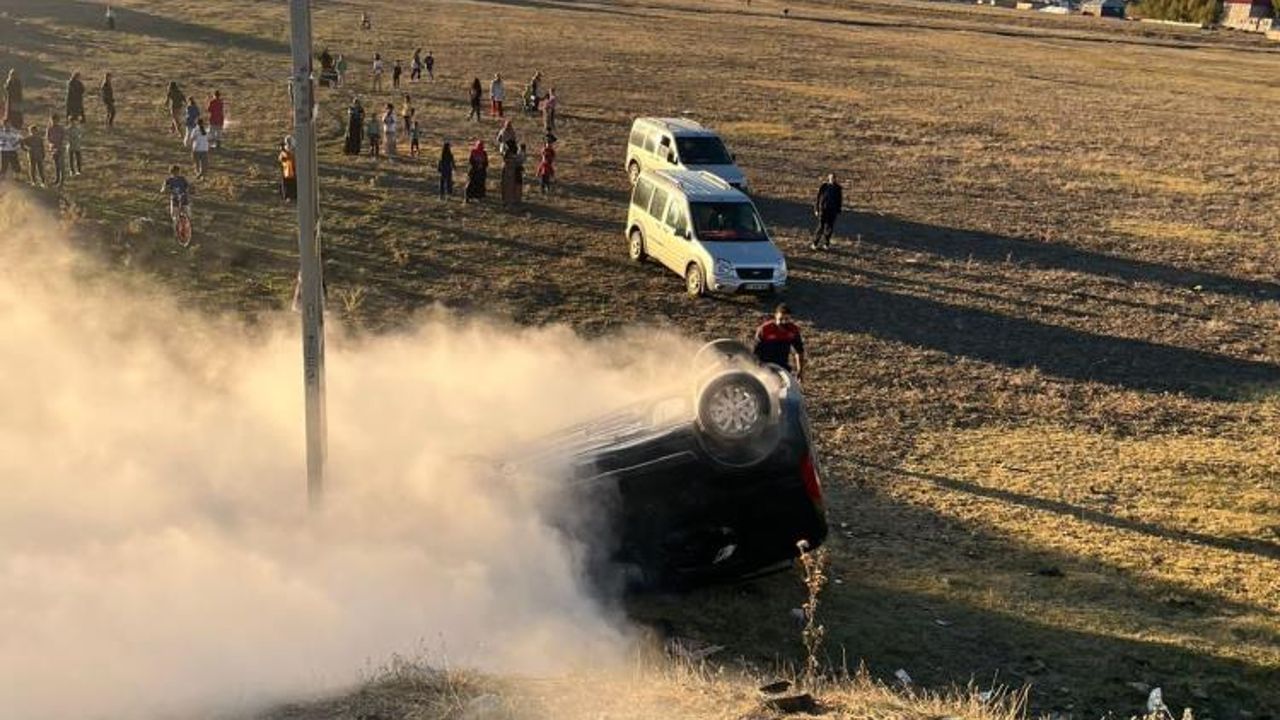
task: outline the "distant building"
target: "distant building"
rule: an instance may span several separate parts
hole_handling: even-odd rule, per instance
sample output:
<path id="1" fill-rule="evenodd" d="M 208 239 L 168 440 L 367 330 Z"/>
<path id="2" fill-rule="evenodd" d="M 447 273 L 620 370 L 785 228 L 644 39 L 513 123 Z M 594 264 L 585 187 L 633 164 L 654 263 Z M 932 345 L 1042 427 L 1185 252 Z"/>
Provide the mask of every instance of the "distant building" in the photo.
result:
<path id="1" fill-rule="evenodd" d="M 1092 15 L 1100 17 L 1125 18 L 1125 4 L 1124 0 L 1086 0 L 1081 7 L 1081 13 L 1085 15 Z"/>
<path id="2" fill-rule="evenodd" d="M 1271 0 L 1226 0 L 1223 7 L 1223 12 L 1220 24 L 1225 27 L 1264 33 L 1271 24 L 1267 23 L 1265 28 L 1263 21 L 1270 18 L 1274 12 Z"/>

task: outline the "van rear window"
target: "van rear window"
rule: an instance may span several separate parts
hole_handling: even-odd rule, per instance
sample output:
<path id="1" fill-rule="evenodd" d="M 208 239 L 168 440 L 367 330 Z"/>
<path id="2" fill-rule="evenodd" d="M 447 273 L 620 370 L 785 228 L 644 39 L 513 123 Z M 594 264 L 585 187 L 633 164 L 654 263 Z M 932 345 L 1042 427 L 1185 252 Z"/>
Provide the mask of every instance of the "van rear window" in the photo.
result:
<path id="1" fill-rule="evenodd" d="M 642 178 L 637 183 L 634 190 L 632 198 L 632 204 L 638 208 L 647 211 L 651 199 L 654 191 L 654 187 L 650 181 Z"/>
<path id="2" fill-rule="evenodd" d="M 633 146 L 638 147 L 642 147 L 644 142 L 644 131 L 640 128 L 636 128 L 631 131 L 629 143 Z"/>

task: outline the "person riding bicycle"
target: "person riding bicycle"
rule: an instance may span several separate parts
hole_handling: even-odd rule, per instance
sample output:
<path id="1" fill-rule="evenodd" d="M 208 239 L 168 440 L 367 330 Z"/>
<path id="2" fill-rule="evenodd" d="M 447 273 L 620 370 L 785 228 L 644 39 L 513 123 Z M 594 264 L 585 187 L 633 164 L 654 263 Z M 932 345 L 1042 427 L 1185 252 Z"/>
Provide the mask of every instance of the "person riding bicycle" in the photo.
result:
<path id="1" fill-rule="evenodd" d="M 165 181 L 161 191 L 169 194 L 169 206 L 170 214 L 176 229 L 180 209 L 186 209 L 189 214 L 191 189 L 190 183 L 181 174 L 180 166 L 172 165 L 170 169 L 170 175 Z"/>

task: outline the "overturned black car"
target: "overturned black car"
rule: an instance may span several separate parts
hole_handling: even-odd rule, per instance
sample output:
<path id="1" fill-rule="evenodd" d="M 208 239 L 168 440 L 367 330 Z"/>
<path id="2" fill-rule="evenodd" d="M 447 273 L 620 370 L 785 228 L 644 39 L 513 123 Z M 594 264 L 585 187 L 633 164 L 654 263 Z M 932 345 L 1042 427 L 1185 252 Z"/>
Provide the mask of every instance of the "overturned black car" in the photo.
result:
<path id="1" fill-rule="evenodd" d="M 626 581 L 634 587 L 670 587 L 744 578 L 787 567 L 798 554 L 797 543 L 802 540 L 815 548 L 826 538 L 827 528 L 819 465 L 812 448 L 810 428 L 800 387 L 793 376 L 779 366 L 762 364 L 741 343 L 721 339 L 703 347 L 695 359 L 695 384 L 564 430 L 538 443 L 541 455 L 571 458 L 570 502 L 560 506 L 593 509 L 556 525 L 589 545 L 594 567 L 624 568 Z"/>

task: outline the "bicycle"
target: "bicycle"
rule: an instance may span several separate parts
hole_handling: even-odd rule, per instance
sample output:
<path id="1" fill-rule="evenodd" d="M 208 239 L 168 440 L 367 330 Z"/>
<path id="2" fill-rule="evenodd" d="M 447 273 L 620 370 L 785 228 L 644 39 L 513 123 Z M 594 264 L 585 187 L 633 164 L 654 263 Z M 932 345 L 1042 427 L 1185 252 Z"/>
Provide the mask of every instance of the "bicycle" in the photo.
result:
<path id="1" fill-rule="evenodd" d="M 184 198 L 180 200 L 171 201 L 171 213 L 175 238 L 182 247 L 188 247 L 192 239 L 192 224 L 190 214 L 190 203 L 189 199 Z"/>

